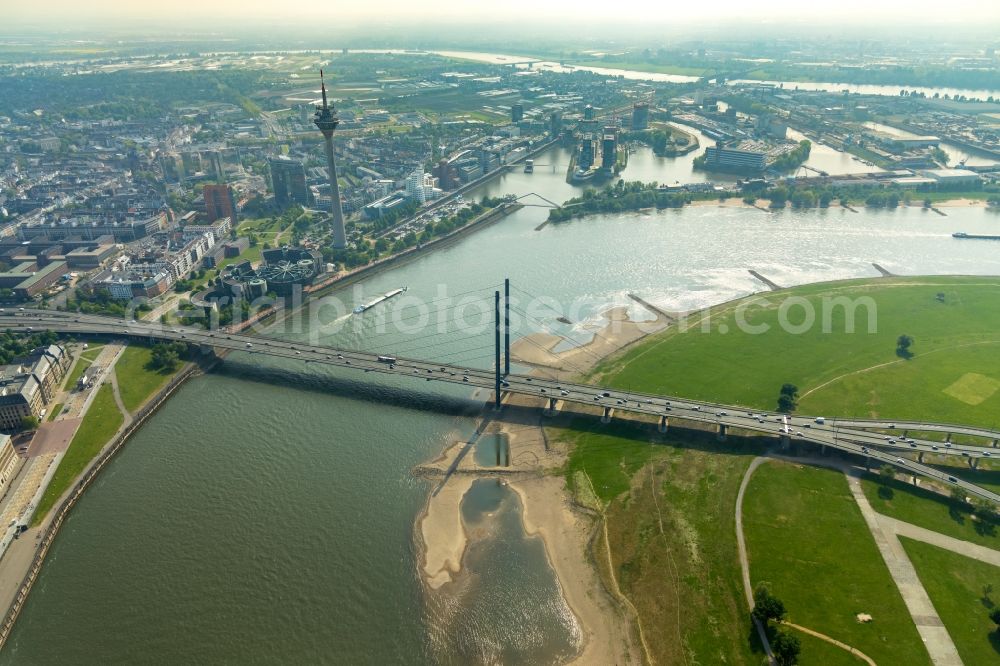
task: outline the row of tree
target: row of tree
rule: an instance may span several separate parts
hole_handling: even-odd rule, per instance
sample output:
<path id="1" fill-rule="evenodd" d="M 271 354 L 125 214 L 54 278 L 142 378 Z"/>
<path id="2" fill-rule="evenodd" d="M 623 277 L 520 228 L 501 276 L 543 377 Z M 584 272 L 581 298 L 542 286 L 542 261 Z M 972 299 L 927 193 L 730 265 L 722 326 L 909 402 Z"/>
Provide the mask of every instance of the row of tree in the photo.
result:
<path id="1" fill-rule="evenodd" d="M 573 198 L 564 203 L 562 207 L 550 210 L 548 219 L 552 222 L 558 222 L 591 214 L 614 213 L 647 208 L 680 208 L 697 197 L 688 191 L 670 191 L 659 189 L 656 183 L 643 183 L 638 181 L 626 182 L 621 180 L 600 190 L 588 189 L 579 197 Z M 712 194 L 713 198 L 718 195 Z"/>

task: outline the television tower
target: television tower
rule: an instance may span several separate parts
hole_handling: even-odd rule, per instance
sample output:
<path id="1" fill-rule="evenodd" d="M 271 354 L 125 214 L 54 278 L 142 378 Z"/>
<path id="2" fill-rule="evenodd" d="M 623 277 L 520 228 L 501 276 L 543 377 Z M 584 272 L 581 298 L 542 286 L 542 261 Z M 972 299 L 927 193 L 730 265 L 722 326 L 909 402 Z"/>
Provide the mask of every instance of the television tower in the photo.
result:
<path id="1" fill-rule="evenodd" d="M 331 206 L 330 211 L 332 220 L 333 238 L 333 249 L 346 249 L 346 235 L 332 141 L 332 136 L 339 122 L 334 109 L 329 106 L 323 76 L 323 71 L 320 69 L 322 94 L 322 106 L 317 108 L 314 118 L 314 123 L 323 134 L 330 178 Z"/>

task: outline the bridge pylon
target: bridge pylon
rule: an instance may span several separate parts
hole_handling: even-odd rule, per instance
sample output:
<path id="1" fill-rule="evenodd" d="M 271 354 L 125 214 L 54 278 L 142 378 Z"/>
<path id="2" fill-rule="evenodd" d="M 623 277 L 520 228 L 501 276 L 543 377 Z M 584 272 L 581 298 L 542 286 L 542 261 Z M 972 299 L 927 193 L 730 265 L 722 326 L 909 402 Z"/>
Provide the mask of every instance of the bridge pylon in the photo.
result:
<path id="1" fill-rule="evenodd" d="M 510 279 L 505 277 L 504 284 L 504 371 L 503 373 L 506 378 L 510 373 Z"/>
<path id="2" fill-rule="evenodd" d="M 495 402 L 494 409 L 498 412 L 501 408 L 501 375 L 502 371 L 501 360 L 501 339 L 500 335 L 501 331 L 500 314 L 500 292 L 498 289 L 495 293 L 495 357 Z"/>

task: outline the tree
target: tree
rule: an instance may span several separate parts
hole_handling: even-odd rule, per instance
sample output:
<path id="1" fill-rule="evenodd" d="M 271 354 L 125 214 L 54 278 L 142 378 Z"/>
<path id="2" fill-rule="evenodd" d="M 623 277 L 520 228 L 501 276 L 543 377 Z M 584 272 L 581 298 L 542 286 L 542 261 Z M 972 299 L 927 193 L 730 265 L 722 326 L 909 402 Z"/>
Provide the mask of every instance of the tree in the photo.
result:
<path id="1" fill-rule="evenodd" d="M 990 620 L 997 625 L 997 632 L 1000 633 L 1000 607 L 995 607 L 990 611 L 989 616 Z"/>
<path id="2" fill-rule="evenodd" d="M 754 606 L 751 612 L 752 616 L 764 624 L 772 620 L 779 622 L 783 620 L 786 614 L 786 610 L 781 600 L 771 594 L 765 584 L 760 584 L 756 589 L 754 595 Z"/>
<path id="3" fill-rule="evenodd" d="M 786 632 L 778 632 L 771 642 L 771 647 L 776 661 L 779 666 L 792 666 L 798 663 L 797 660 L 801 650 L 801 644 L 798 638 Z"/>
<path id="4" fill-rule="evenodd" d="M 22 417 L 20 425 L 20 429 L 23 431 L 27 431 L 36 429 L 39 425 L 39 419 L 32 415 Z"/>
<path id="5" fill-rule="evenodd" d="M 898 337 L 897 341 L 896 354 L 903 358 L 911 358 L 913 354 L 910 349 L 914 342 L 914 340 L 910 335 L 903 334 Z"/>
<path id="6" fill-rule="evenodd" d="M 791 413 L 797 405 L 796 401 L 798 393 L 798 389 L 796 385 L 789 383 L 785 383 L 781 388 L 778 400 L 778 411 L 784 413 Z"/>
<path id="7" fill-rule="evenodd" d="M 150 368 L 166 372 L 171 372 L 179 365 L 182 354 L 186 351 L 186 345 L 181 342 L 176 342 L 172 343 L 159 343 L 153 346 L 150 363 Z"/>

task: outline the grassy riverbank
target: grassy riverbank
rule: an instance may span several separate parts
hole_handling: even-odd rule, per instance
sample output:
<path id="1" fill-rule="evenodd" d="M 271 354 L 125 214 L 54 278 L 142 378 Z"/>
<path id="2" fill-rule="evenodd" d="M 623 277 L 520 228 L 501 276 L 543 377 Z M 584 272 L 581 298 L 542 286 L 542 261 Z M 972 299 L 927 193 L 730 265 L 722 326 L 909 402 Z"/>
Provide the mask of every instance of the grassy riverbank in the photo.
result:
<path id="1" fill-rule="evenodd" d="M 129 346 L 124 351 L 115 368 L 118 383 L 123 404 L 131 413 L 135 412 L 153 395 L 176 375 L 177 369 L 166 371 L 151 368 L 152 354 L 152 348 L 143 346 Z"/>
<path id="2" fill-rule="evenodd" d="M 835 415 L 884 416 L 993 425 L 1000 401 L 991 379 L 1000 387 L 1000 358 L 990 332 L 1000 324 L 1000 277 L 918 277 L 839 281 L 765 293 L 712 307 L 599 363 L 589 378 L 625 390 L 650 391 L 774 410 L 781 385 L 788 382 L 799 386 L 800 411 Z M 557 435 L 572 445 L 566 470 L 567 484 L 584 500 L 592 487 L 604 510 L 614 573 L 622 592 L 637 610 L 651 654 L 659 663 L 675 663 L 693 657 L 700 663 L 757 663 L 739 576 L 733 512 L 739 483 L 752 455 L 769 444 L 764 438 L 718 443 L 712 435 L 690 431 L 662 436 L 653 427 L 617 422 L 602 427 L 595 422 L 581 431 L 559 431 Z M 910 617 L 840 472 L 770 462 L 755 473 L 744 507 L 753 582 L 767 580 L 789 609 L 790 620 L 852 645 L 881 663 L 929 661 Z M 867 480 L 864 486 L 876 510 L 921 524 L 915 516 L 927 516 L 927 527 L 979 542 L 996 540 L 976 533 L 967 516 L 963 525 L 954 524 L 946 500 L 899 482 L 892 501 L 880 500 Z M 803 639 L 802 664 L 827 663 L 823 655 L 832 652 L 838 662 L 855 663 L 853 656 L 815 639 Z M 804 305 L 815 311 L 817 325 L 803 331 L 784 330 L 781 319 L 800 324 Z M 897 338 L 904 333 L 915 338 L 911 359 L 897 355 Z M 849 332 L 846 303 L 871 303 L 854 311 L 854 332 Z M 871 613 L 875 621 L 867 625 L 857 622 L 856 613 Z M 789 297 L 796 308 L 781 309 Z"/>
<path id="3" fill-rule="evenodd" d="M 1000 325 L 1000 277 L 917 277 L 840 281 L 769 292 L 714 307 L 688 316 L 686 329 L 677 325 L 632 347 L 625 353 L 602 362 L 592 375 L 621 389 L 651 391 L 764 409 L 775 409 L 780 387 L 787 382 L 799 387 L 799 411 L 834 416 L 857 416 L 956 422 L 986 426 L 995 425 L 1000 399 L 1000 335 L 993 335 Z M 914 338 L 912 359 L 897 356 L 896 339 L 904 333 Z M 808 330 L 796 331 L 808 310 L 816 316 Z M 849 325 L 848 306 L 854 314 L 853 330 Z"/>
<path id="4" fill-rule="evenodd" d="M 33 518 L 33 525 L 40 524 L 54 504 L 71 485 L 76 482 L 78 476 L 114 435 L 124 422 L 124 418 L 115 401 L 112 388 L 109 384 L 104 384 L 100 388 L 58 467 L 40 501 Z"/>
<path id="5" fill-rule="evenodd" d="M 622 421 L 604 427 L 595 422 L 588 431 L 560 430 L 555 435 L 573 444 L 567 466 L 567 480 L 579 496 L 588 496 L 590 485 L 605 511 L 612 569 L 622 593 L 638 611 L 644 637 L 654 663 L 718 663 L 752 665 L 759 663 L 763 652 L 756 653 L 747 639 L 748 614 L 742 592 L 737 554 L 733 508 L 742 476 L 757 448 L 750 440 L 719 445 L 708 432 L 702 437 L 659 436 L 655 428 Z M 594 560 L 607 561 L 602 540 L 598 538 Z"/>

